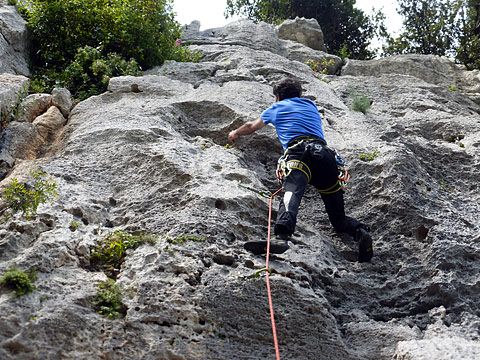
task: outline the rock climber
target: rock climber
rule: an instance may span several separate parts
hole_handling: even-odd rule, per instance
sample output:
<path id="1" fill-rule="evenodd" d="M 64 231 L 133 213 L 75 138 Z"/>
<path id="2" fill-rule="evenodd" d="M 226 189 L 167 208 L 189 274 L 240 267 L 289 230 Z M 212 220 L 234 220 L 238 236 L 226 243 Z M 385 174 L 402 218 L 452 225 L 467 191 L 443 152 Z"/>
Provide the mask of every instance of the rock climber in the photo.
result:
<path id="1" fill-rule="evenodd" d="M 275 236 L 270 245 L 270 251 L 277 254 L 284 253 L 289 247 L 288 242 L 295 229 L 298 210 L 305 188 L 308 183 L 314 186 L 320 193 L 331 224 L 337 232 L 349 234 L 358 242 L 358 262 L 369 262 L 373 255 L 372 240 L 369 227 L 355 219 L 345 215 L 343 195 L 344 191 L 338 177 L 339 170 L 335 152 L 328 148 L 324 137 L 320 114 L 315 104 L 309 99 L 301 98 L 302 90 L 301 84 L 296 80 L 287 78 L 274 85 L 273 92 L 275 99 L 275 103 L 267 109 L 255 120 L 247 122 L 229 133 L 228 138 L 233 143 L 238 137 L 251 134 L 269 124 L 274 125 L 285 154 L 280 158 L 277 173 L 283 184 L 283 198 L 280 203 L 274 231 Z M 258 255 L 266 252 L 267 241 L 251 241 L 244 244 L 245 249 Z"/>

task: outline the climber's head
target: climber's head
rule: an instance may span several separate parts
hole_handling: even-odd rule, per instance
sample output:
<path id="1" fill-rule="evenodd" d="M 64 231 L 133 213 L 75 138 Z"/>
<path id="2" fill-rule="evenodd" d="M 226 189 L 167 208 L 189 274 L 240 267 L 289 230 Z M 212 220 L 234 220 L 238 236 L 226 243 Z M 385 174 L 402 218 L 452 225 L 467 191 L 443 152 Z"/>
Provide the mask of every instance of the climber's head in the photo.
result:
<path id="1" fill-rule="evenodd" d="M 274 85 L 273 89 L 273 93 L 276 97 L 276 101 L 280 101 L 289 98 L 300 97 L 302 93 L 302 89 L 301 85 L 298 81 L 291 78 L 287 78 L 280 81 Z"/>

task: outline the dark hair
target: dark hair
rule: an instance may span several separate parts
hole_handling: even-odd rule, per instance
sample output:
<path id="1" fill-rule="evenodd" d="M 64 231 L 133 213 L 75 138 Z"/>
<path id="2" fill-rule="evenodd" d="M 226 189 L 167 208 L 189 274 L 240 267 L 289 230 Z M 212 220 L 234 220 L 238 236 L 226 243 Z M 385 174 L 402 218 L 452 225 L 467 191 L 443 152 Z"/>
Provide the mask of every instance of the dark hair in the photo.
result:
<path id="1" fill-rule="evenodd" d="M 291 78 L 287 78 L 280 81 L 274 85 L 273 90 L 273 94 L 279 96 L 279 100 L 283 100 L 289 98 L 300 97 L 302 93 L 302 89 L 301 85 L 298 81 Z"/>

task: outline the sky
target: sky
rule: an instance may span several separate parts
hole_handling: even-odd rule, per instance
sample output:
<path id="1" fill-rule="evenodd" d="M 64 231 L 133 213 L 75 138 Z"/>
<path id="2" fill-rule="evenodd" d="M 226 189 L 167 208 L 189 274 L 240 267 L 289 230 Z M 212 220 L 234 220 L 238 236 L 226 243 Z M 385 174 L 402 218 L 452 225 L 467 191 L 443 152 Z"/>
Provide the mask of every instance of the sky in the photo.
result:
<path id="1" fill-rule="evenodd" d="M 226 0 L 173 0 L 173 6 L 174 11 L 177 15 L 176 20 L 183 25 L 189 24 L 194 20 L 199 20 L 201 23 L 201 31 L 210 28 L 225 26 L 224 25 L 237 19 L 239 17 L 225 19 L 223 14 L 226 7 Z M 371 12 L 373 6 L 378 9 L 383 7 L 383 11 L 387 18 L 385 22 L 391 33 L 397 34 L 401 26 L 401 17 L 396 12 L 397 3 L 396 0 L 356 0 L 356 7 L 364 11 L 368 16 Z"/>

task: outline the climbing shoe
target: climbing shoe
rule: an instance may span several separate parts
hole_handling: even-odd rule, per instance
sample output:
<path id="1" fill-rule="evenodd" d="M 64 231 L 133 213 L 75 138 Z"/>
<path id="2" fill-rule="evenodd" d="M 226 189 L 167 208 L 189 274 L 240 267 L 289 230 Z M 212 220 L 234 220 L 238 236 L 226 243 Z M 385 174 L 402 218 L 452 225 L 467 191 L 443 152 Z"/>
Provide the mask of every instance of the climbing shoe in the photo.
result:
<path id="1" fill-rule="evenodd" d="M 261 240 L 259 241 L 252 241 L 244 243 L 244 248 L 248 251 L 252 252 L 253 254 L 258 255 L 263 254 L 267 252 L 267 241 Z M 270 247 L 270 253 L 279 254 L 284 253 L 289 248 L 288 241 L 279 237 L 275 239 L 271 240 Z"/>
<path id="2" fill-rule="evenodd" d="M 358 262 L 369 262 L 373 256 L 373 248 L 372 239 L 368 231 L 364 227 L 359 227 L 356 231 L 355 238 L 358 242 L 358 250 L 359 248 L 358 257 Z"/>

